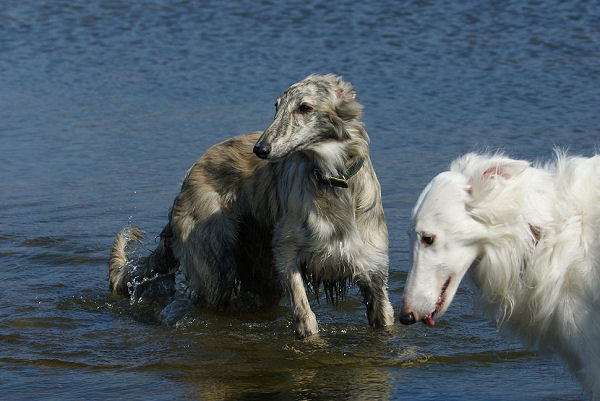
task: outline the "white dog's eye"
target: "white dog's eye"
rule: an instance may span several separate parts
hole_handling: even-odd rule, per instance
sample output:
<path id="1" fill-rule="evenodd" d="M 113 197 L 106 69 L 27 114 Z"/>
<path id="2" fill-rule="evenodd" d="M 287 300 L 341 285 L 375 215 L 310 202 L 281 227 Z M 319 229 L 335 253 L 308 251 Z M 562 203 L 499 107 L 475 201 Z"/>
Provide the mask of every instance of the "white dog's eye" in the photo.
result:
<path id="1" fill-rule="evenodd" d="M 425 247 L 426 247 L 430 246 L 434 244 L 436 237 L 434 236 L 436 235 L 423 233 L 421 236 L 420 240 L 422 245 Z"/>

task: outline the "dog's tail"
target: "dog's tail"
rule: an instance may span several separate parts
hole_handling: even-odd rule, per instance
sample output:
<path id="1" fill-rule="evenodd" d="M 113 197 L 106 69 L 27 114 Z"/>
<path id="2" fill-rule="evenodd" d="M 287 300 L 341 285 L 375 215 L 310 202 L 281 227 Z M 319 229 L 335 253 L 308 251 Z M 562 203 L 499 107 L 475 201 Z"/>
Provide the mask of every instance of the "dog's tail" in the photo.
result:
<path id="1" fill-rule="evenodd" d="M 109 280 L 110 288 L 113 294 L 125 295 L 129 295 L 127 284 L 129 280 L 131 267 L 127 265 L 130 259 L 127 251 L 130 247 L 131 242 L 141 242 L 141 232 L 136 226 L 125 226 L 120 231 L 114 241 L 110 255 L 109 266 Z"/>
<path id="2" fill-rule="evenodd" d="M 160 234 L 160 240 L 158 246 L 149 256 L 131 259 L 127 253 L 132 243 L 141 241 L 141 231 L 136 226 L 127 226 L 122 229 L 114 240 L 109 262 L 109 285 L 113 294 L 138 298 L 141 293 L 155 282 L 174 281 L 174 274 L 179 264 L 169 245 L 171 234 L 170 225 L 167 225 Z"/>

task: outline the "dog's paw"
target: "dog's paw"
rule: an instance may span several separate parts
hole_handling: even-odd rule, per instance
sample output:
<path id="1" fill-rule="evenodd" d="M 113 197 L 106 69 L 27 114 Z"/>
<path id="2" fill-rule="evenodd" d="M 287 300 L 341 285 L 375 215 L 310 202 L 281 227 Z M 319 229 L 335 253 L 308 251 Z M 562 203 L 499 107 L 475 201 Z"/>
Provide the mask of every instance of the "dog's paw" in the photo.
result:
<path id="1" fill-rule="evenodd" d="M 318 333 L 318 326 L 315 315 L 312 311 L 308 311 L 302 316 L 295 318 L 294 326 L 295 333 L 298 338 L 304 338 Z"/>

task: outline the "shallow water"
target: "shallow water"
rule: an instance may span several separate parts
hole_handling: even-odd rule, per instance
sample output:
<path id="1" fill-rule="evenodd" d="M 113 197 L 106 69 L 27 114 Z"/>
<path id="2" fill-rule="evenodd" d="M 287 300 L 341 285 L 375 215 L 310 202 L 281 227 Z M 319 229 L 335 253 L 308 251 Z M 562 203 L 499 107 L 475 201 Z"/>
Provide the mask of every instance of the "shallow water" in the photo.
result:
<path id="1" fill-rule="evenodd" d="M 199 4 L 186 1 L 8 1 L 0 11 L 0 394 L 9 399 L 55 398 L 68 399 L 231 399 L 254 400 L 320 399 L 585 400 L 585 395 L 559 360 L 538 353 L 503 335 L 472 304 L 473 289 L 463 284 L 450 311 L 432 328 L 396 325 L 389 331 L 370 330 L 356 289 L 338 306 L 312 300 L 322 333 L 317 340 L 295 341 L 285 300 L 274 310 L 258 314 L 213 314 L 197 310 L 180 298 L 166 309 L 111 297 L 107 287 L 107 256 L 115 233 L 130 220 L 148 232 L 146 248 L 151 249 L 187 168 L 212 144 L 233 135 L 266 128 L 273 115 L 273 100 L 292 83 L 311 73 L 336 72 L 354 83 L 365 110 L 364 121 L 371 138 L 372 158 L 380 181 L 390 234 L 390 297 L 398 311 L 409 262 L 406 231 L 409 212 L 423 186 L 455 157 L 471 149 L 503 149 L 513 157 L 547 159 L 556 145 L 587 156 L 596 151 L 600 137 L 600 11 L 593 1 L 510 1 L 487 4 L 469 0 L 440 5 L 428 1 L 362 3 L 313 1 L 304 3 L 206 1 Z"/>

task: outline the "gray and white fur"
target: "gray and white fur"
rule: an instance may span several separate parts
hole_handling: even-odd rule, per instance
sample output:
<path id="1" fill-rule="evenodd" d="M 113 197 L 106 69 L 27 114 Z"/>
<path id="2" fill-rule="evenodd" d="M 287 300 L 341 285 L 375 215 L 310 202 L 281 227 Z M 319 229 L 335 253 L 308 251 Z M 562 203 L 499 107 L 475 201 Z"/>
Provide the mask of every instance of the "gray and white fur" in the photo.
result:
<path id="1" fill-rule="evenodd" d="M 289 296 L 295 332 L 299 338 L 318 333 L 316 318 L 310 307 L 306 291 L 307 284 L 317 291 L 322 283 L 331 298 L 336 291 L 343 291 L 349 282 L 357 284 L 362 292 L 369 322 L 374 327 L 393 325 L 394 317 L 387 291 L 388 271 L 388 236 L 382 204 L 380 187 L 369 157 L 369 138 L 360 120 L 363 108 L 356 100 L 356 92 L 351 84 L 334 75 L 323 76 L 312 75 L 293 85 L 277 99 L 275 119 L 264 132 L 255 132 L 229 139 L 212 147 L 189 169 L 169 215 L 169 222 L 162 231 L 157 249 L 132 268 L 126 253 L 127 243 L 124 230 L 119 234 L 112 249 L 109 270 L 110 287 L 114 293 L 129 295 L 128 284 L 134 275 L 147 277 L 172 277 L 171 273 L 180 266 L 187 283 L 204 306 L 225 310 L 234 296 L 251 299 L 266 307 L 278 303 L 285 290 Z"/>

